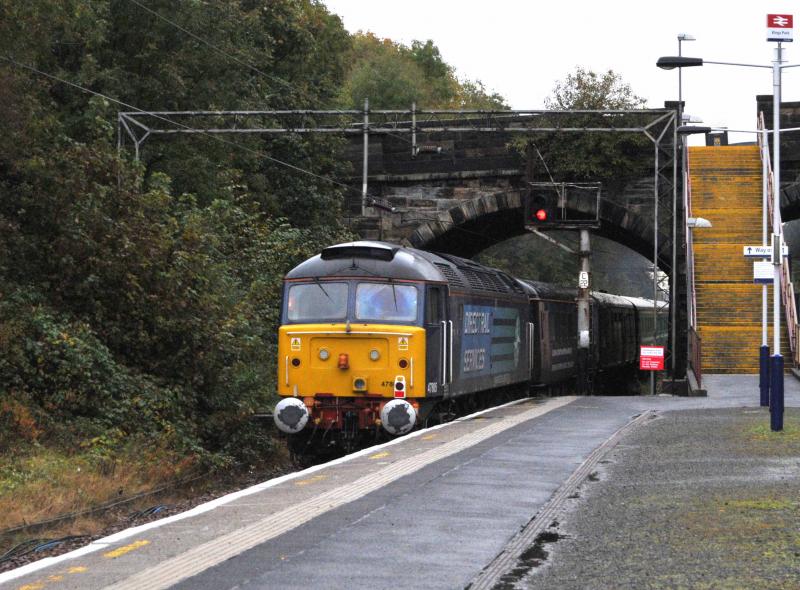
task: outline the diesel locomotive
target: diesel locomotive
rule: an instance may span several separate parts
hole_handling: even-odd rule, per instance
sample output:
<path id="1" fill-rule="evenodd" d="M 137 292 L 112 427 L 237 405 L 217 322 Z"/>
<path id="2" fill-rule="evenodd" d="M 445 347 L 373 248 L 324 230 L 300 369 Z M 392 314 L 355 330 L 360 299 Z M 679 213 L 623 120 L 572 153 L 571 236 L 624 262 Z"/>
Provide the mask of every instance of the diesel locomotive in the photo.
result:
<path id="1" fill-rule="evenodd" d="M 333 245 L 290 271 L 285 278 L 281 326 L 279 330 L 278 394 L 283 398 L 272 413 L 277 427 L 297 441 L 318 438 L 350 448 L 366 436 L 405 434 L 432 417 L 445 415 L 457 405 L 467 407 L 486 392 L 562 386 L 574 381 L 578 364 L 576 291 L 542 283 L 517 279 L 499 270 L 448 254 L 437 254 L 382 242 L 363 241 Z M 593 292 L 591 306 L 591 343 L 588 364 L 596 381 L 636 377 L 639 344 L 658 343 L 666 338 L 668 307 L 659 302 L 655 319 L 653 301 Z"/>

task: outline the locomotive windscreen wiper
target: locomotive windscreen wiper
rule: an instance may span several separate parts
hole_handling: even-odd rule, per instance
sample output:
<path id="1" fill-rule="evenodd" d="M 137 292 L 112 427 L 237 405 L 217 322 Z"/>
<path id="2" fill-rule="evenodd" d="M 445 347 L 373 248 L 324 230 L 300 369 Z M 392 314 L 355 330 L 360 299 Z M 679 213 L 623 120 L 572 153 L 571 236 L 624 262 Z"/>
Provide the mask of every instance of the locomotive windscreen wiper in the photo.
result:
<path id="1" fill-rule="evenodd" d="M 333 300 L 327 291 L 323 287 L 321 282 L 318 277 L 314 277 L 315 284 L 319 287 L 329 300 L 333 301 Z"/>

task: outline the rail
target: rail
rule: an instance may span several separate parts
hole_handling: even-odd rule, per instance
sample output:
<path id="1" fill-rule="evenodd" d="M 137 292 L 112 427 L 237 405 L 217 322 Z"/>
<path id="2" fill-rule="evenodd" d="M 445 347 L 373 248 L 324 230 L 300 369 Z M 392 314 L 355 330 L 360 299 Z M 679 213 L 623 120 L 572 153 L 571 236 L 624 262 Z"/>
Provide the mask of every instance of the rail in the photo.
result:
<path id="1" fill-rule="evenodd" d="M 797 310 L 788 257 L 783 257 L 780 272 L 780 280 L 781 296 L 784 308 L 791 355 L 792 360 L 796 367 L 799 363 L 797 341 L 798 331 Z M 778 219 L 780 220 L 779 186 L 776 192 L 770 159 L 769 150 L 764 148 L 763 141 L 763 134 L 759 133 L 758 138 L 762 158 L 766 160 L 766 167 L 768 171 L 767 197 L 768 213 L 768 218 L 772 218 L 777 192 Z M 765 130 L 764 112 L 760 112 L 758 118 L 758 131 Z M 781 249 L 786 245 L 781 231 Z"/>
<path id="2" fill-rule="evenodd" d="M 702 340 L 700 336 L 696 331 L 693 325 L 689 327 L 689 363 L 697 381 L 698 387 L 702 387 Z"/>

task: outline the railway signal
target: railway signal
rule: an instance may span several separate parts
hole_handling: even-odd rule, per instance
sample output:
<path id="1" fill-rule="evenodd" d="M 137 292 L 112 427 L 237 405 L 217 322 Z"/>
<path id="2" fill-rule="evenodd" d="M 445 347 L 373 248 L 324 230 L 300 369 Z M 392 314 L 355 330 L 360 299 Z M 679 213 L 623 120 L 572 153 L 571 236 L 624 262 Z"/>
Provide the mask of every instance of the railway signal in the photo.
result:
<path id="1" fill-rule="evenodd" d="M 600 183 L 576 183 L 528 182 L 530 192 L 526 195 L 523 204 L 524 226 L 529 230 L 534 231 L 548 229 L 579 229 L 599 227 L 599 213 Z"/>
<path id="2" fill-rule="evenodd" d="M 545 194 L 540 193 L 528 195 L 525 201 L 525 225 L 527 225 L 539 227 L 553 223 L 557 220 L 555 199 Z"/>
<path id="3" fill-rule="evenodd" d="M 551 223 L 556 220 L 556 209 L 555 204 L 551 198 L 547 195 L 539 193 L 540 194 L 533 194 L 528 196 L 525 211 L 526 221 L 526 225 L 541 225 Z"/>

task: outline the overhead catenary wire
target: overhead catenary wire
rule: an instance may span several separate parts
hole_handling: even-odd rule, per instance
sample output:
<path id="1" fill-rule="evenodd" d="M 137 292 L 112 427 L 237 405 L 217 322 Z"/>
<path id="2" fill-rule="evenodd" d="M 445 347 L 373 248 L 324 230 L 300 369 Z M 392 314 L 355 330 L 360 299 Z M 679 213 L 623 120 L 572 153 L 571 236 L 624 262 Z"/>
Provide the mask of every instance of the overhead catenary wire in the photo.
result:
<path id="1" fill-rule="evenodd" d="M 41 70 L 31 65 L 20 62 L 9 55 L 0 57 L 14 65 L 63 84 L 141 113 L 181 128 L 190 129 L 188 126 L 159 114 L 135 106 L 97 91 L 85 87 L 73 82 Z M 361 195 L 361 191 L 327 176 L 319 174 L 271 156 L 262 151 L 253 149 L 242 144 L 230 141 L 216 135 L 200 131 L 199 134 L 207 136 L 221 143 L 235 147 L 272 162 L 304 174 L 330 183 Z M 370 196 L 374 199 L 379 199 L 378 197 Z"/>
<path id="2" fill-rule="evenodd" d="M 187 126 L 163 116 L 140 108 L 97 91 L 86 88 L 78 84 L 43 71 L 30 65 L 18 61 L 7 55 L 0 57 L 14 65 L 23 68 L 57 82 L 67 85 L 76 89 L 104 99 L 141 113 L 149 115 L 165 122 L 179 127 L 188 128 Z M 200 132 L 200 134 L 208 136 L 222 143 L 233 146 L 278 164 L 321 180 L 329 182 L 346 190 L 361 196 L 361 191 L 354 187 L 273 157 L 265 153 L 225 139 L 215 135 Z M 439 219 L 423 219 L 427 221 L 436 221 L 451 225 L 454 230 L 481 237 L 486 237 L 485 235 L 459 227 L 453 222 L 446 222 Z M 381 205 L 383 199 L 367 194 L 368 200 L 371 206 Z M 395 208 L 390 206 L 385 208 L 392 213 L 397 212 Z"/>

